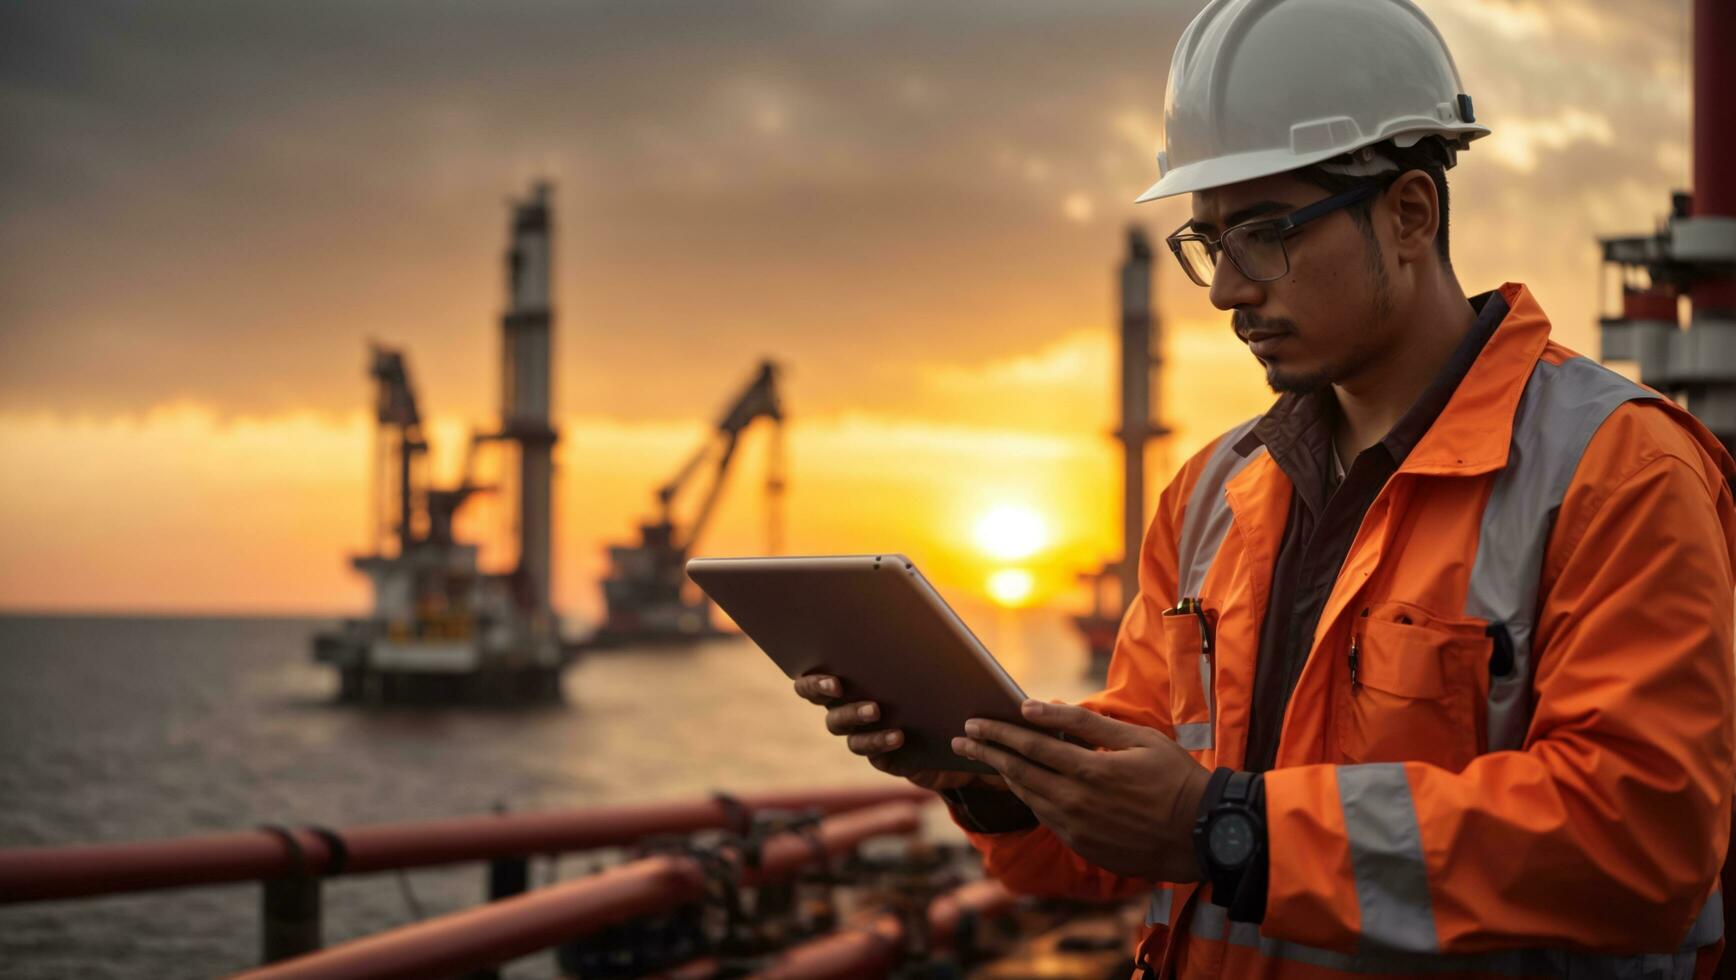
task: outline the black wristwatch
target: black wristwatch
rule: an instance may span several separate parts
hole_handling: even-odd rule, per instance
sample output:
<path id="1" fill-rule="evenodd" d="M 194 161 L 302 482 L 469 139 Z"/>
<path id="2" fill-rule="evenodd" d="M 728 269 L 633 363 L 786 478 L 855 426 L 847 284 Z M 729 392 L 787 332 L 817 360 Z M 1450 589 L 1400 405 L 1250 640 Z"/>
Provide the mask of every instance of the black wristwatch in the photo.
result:
<path id="1" fill-rule="evenodd" d="M 1239 772 L 1220 767 L 1210 777 L 1193 831 L 1194 844 L 1203 877 L 1212 883 L 1214 903 L 1227 906 L 1236 895 L 1244 875 L 1262 855 L 1266 842 L 1266 830 L 1263 817 L 1263 781 L 1257 772 Z"/>

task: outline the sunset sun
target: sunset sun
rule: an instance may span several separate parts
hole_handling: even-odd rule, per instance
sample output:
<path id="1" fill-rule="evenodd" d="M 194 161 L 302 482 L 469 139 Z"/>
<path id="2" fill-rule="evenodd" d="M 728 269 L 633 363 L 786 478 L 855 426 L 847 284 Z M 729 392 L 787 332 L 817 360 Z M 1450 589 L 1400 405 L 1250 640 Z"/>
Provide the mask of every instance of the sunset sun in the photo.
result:
<path id="1" fill-rule="evenodd" d="M 975 542 L 983 553 L 998 560 L 1015 561 L 1027 558 L 1041 550 L 1048 544 L 1048 528 L 1042 516 L 1028 507 L 1007 504 L 994 507 L 977 520 L 975 527 Z"/>
<path id="2" fill-rule="evenodd" d="M 988 579 L 987 590 L 997 604 L 1010 607 L 1022 605 L 1028 600 L 1032 593 L 1034 582 L 1032 574 L 1024 569 L 1005 569 L 994 572 Z"/>

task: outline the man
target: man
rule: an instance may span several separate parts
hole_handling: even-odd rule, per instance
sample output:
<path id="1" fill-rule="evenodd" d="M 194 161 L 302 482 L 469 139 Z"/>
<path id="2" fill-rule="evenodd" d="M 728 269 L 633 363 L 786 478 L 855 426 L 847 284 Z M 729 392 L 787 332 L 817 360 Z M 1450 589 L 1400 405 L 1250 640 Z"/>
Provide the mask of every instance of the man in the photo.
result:
<path id="1" fill-rule="evenodd" d="M 1536 299 L 1517 283 L 1467 299 L 1449 263 L 1447 170 L 1472 139 L 1485 135 L 1438 32 L 1408 0 L 1213 0 L 1181 36 L 1170 73 L 1161 178 L 1141 200 L 1191 193 L 1193 219 L 1169 240 L 1185 271 L 1231 319 L 1280 397 L 1266 414 L 1223 435 L 1186 463 L 1162 496 L 1139 557 L 1140 590 L 1122 622 L 1105 690 L 1080 706 L 1027 703 L 1028 721 L 1096 744 L 1094 752 L 1025 728 L 974 718 L 953 747 L 1000 774 L 904 773 L 945 796 L 993 873 L 1016 891 L 1109 898 L 1152 892 L 1140 967 L 1159 975 L 1324 977 L 1342 974 L 1708 976 L 1724 946 L 1718 872 L 1726 851 L 1736 750 L 1732 718 L 1736 461 L 1684 410 L 1555 343 Z M 900 733 L 875 730 L 877 705 L 836 703 L 836 678 L 804 677 L 797 692 L 829 706 L 828 727 L 883 769 Z"/>

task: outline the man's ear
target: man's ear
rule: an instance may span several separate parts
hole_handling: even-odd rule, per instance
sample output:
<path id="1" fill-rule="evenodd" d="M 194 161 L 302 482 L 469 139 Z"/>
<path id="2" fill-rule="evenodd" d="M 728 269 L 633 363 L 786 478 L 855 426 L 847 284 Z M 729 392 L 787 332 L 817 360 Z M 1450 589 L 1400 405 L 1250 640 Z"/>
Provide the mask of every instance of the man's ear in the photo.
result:
<path id="1" fill-rule="evenodd" d="M 1432 179 L 1421 170 L 1408 170 L 1389 186 L 1386 195 L 1392 234 L 1392 249 L 1400 262 L 1418 262 L 1434 254 L 1434 234 L 1441 225 L 1441 200 Z"/>
<path id="2" fill-rule="evenodd" d="M 1440 220 L 1439 198 L 1433 180 L 1423 170 L 1410 170 L 1402 175 L 1389 186 L 1385 194 L 1390 212 L 1390 229 L 1394 238 L 1394 250 L 1400 262 L 1417 262 L 1434 253 L 1434 243 Z"/>

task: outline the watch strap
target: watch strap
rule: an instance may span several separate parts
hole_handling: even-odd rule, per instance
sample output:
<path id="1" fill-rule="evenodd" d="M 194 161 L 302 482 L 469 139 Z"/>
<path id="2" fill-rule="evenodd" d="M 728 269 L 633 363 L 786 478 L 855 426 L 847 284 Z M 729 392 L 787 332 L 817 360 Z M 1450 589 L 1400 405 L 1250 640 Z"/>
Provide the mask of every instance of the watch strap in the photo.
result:
<path id="1" fill-rule="evenodd" d="M 1223 804 L 1231 804 L 1246 807 L 1251 805 L 1255 786 L 1260 782 L 1259 773 L 1249 771 L 1233 772 L 1226 781 L 1219 802 Z"/>
<path id="2" fill-rule="evenodd" d="M 1229 778 L 1236 772 L 1228 767 L 1219 767 L 1210 774 L 1196 813 L 1193 831 L 1193 840 L 1196 859 L 1202 880 L 1209 881 L 1213 875 L 1213 867 L 1210 861 L 1206 834 L 1211 813 L 1218 806 Z"/>
<path id="3" fill-rule="evenodd" d="M 1258 883 L 1258 905 L 1263 913 L 1266 859 L 1265 847 L 1263 774 L 1256 772 L 1234 772 L 1221 768 L 1214 772 L 1203 795 L 1194 833 L 1196 856 L 1202 870 L 1202 879 L 1211 883 L 1211 901 L 1221 906 L 1241 910 L 1253 899 L 1252 888 L 1246 900 L 1238 901 L 1245 886 Z M 1248 813 L 1256 838 L 1250 862 L 1237 868 L 1224 867 L 1213 860 L 1210 847 L 1210 833 L 1215 817 L 1226 811 Z"/>
<path id="4" fill-rule="evenodd" d="M 1250 808 L 1257 817 L 1258 838 L 1253 858 L 1244 871 L 1231 899 L 1227 903 L 1227 917 L 1232 921 L 1258 924 L 1263 921 L 1268 891 L 1269 869 L 1269 857 L 1268 850 L 1269 834 L 1266 824 L 1266 807 L 1263 774 L 1258 774 L 1250 789 Z"/>

